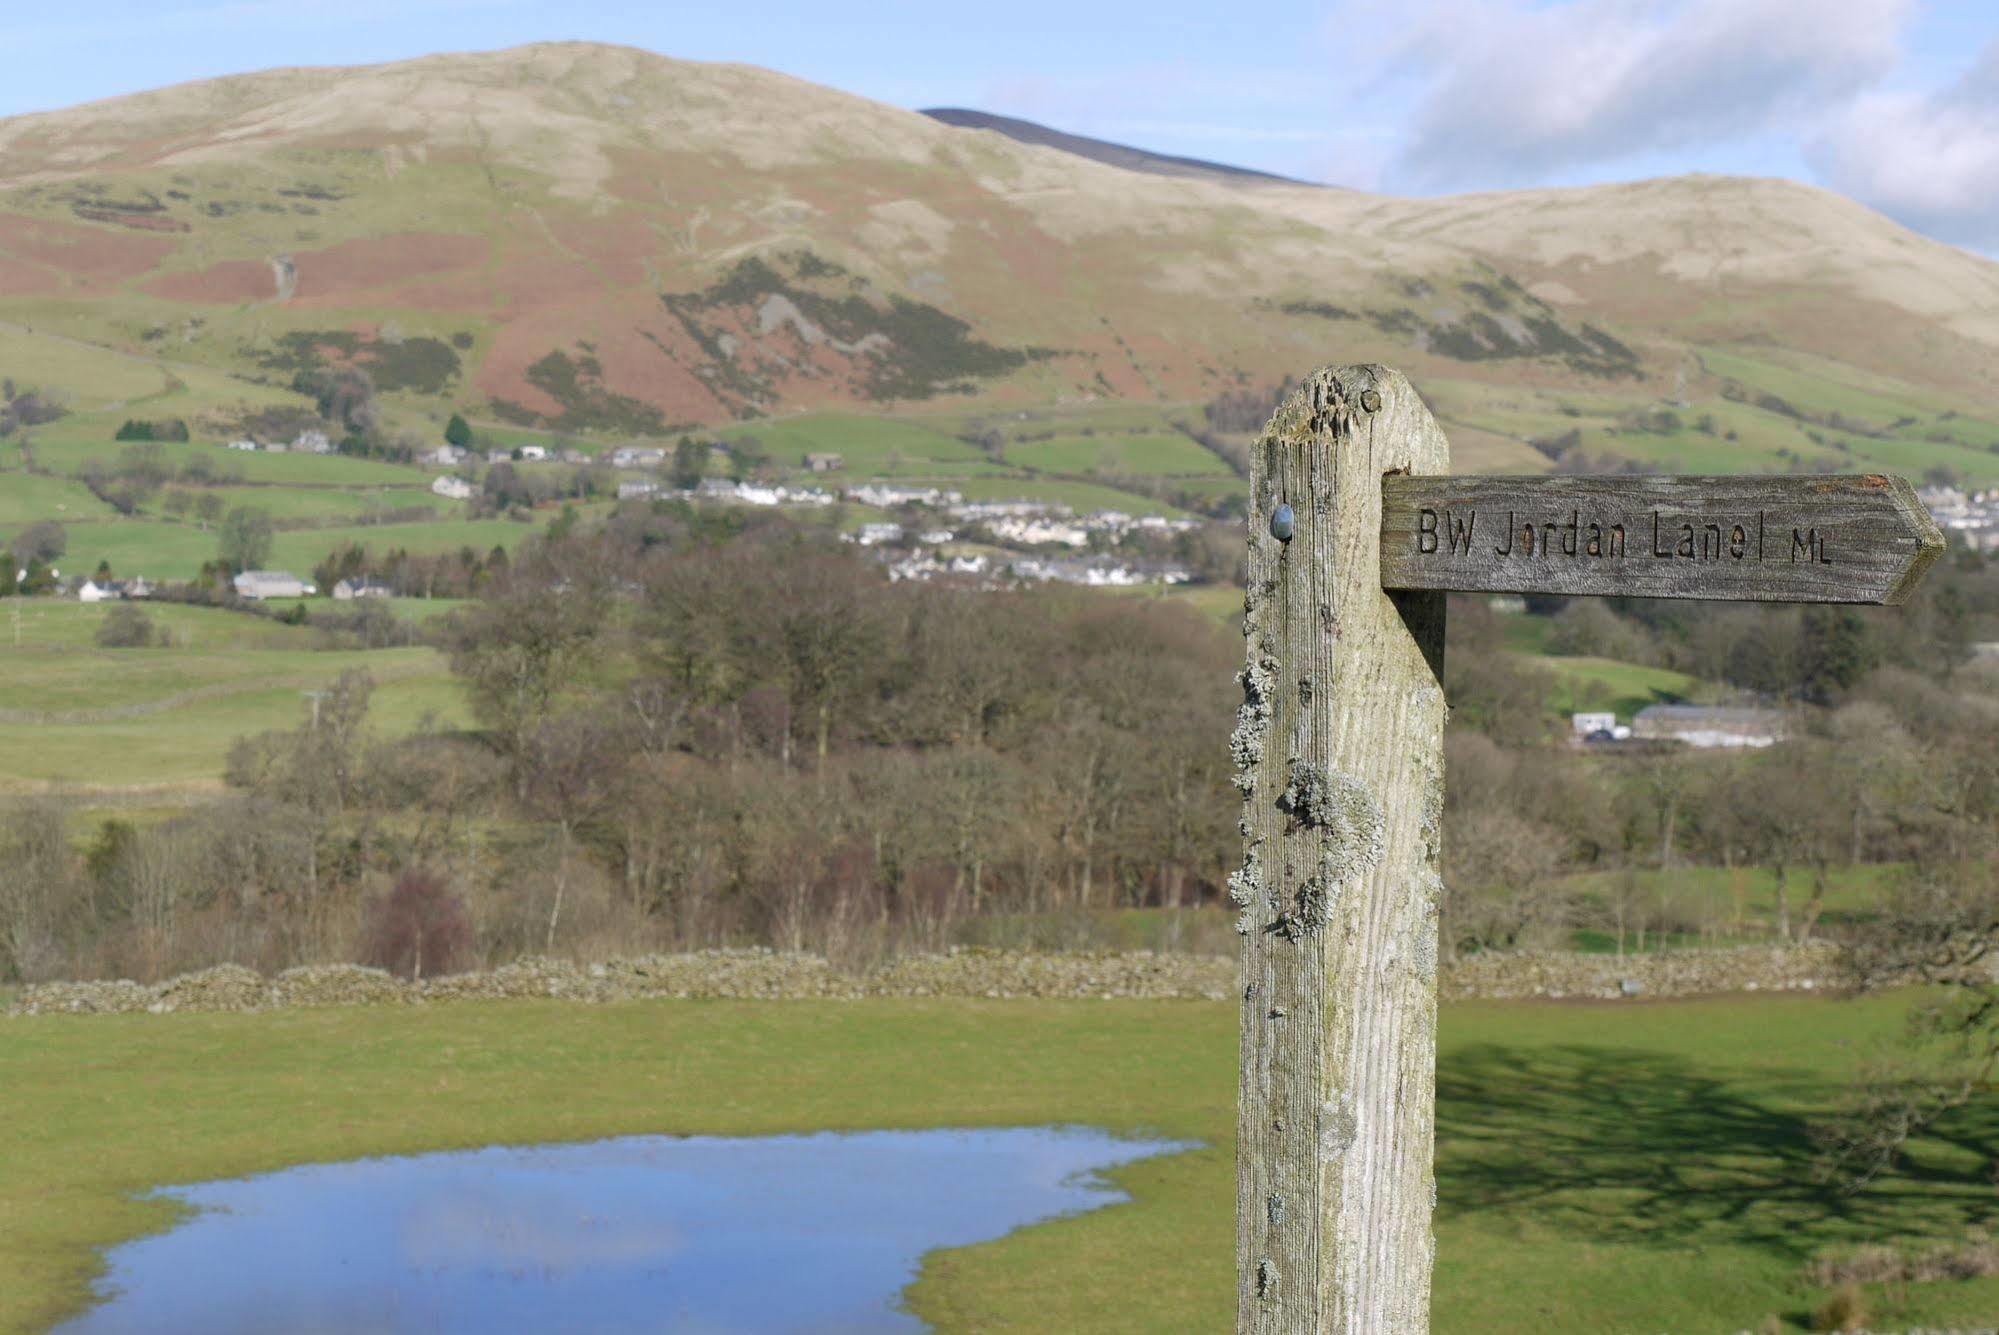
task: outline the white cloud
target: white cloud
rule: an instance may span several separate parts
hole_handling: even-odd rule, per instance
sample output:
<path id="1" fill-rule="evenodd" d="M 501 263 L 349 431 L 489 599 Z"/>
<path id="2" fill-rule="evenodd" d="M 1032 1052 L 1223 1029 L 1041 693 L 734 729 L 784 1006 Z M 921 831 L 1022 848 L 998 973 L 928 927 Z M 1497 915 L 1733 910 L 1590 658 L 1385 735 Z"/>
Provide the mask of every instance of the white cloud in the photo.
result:
<path id="1" fill-rule="evenodd" d="M 1414 77 L 1419 87 L 1411 127 L 1394 174 L 1417 186 L 1455 188 L 1533 182 L 1564 170 L 1734 140 L 1774 128 L 1803 126 L 1828 102 L 1842 103 L 1895 67 L 1912 0 L 1576 0 L 1546 6 L 1522 0 L 1433 0 L 1399 25 L 1408 35 L 1385 54 L 1384 71 Z"/>
<path id="2" fill-rule="evenodd" d="M 1809 145 L 1809 158 L 1829 185 L 1932 235 L 1990 251 L 1999 250 L 1999 41 L 1994 41 L 1956 83 L 1936 93 L 1878 92 L 1851 101 Z"/>

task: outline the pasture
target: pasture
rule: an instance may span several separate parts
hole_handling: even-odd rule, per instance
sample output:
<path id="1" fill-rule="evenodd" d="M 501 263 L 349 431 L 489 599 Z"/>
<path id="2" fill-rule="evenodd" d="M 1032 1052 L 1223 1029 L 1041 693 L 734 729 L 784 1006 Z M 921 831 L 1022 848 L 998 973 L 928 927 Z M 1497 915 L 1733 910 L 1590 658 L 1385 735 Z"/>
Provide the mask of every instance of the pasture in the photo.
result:
<path id="1" fill-rule="evenodd" d="M 235 1015 L 102 1016 L 0 1021 L 0 1131 L 11 1149 L 0 1169 L 0 1331 L 37 1331 L 85 1302 L 97 1248 L 171 1223 L 169 1206 L 133 1197 L 147 1187 L 267 1171 L 288 1164 L 499 1143 L 574 1141 L 628 1133 L 748 1135 L 826 1129 L 1075 1124 L 1199 1139 L 1206 1148 L 1114 1171 L 1133 1203 L 1029 1228 L 979 1247 L 930 1255 L 909 1300 L 940 1331 L 1215 1331 L 1231 1323 L 1236 1010 L 1226 1003 L 930 1000 L 829 1003 L 637 1002 L 599 1006 L 530 1001 Z M 1612 1005 L 1462 1004 L 1444 1008 L 1440 1048 L 1437 1333 L 1675 1331 L 1799 1330 L 1822 1293 L 1804 1282 L 1800 1267 L 1826 1249 L 1889 1239 L 1960 1240 L 1995 1211 L 1983 1163 L 1999 1124 L 1989 1100 L 1958 1113 L 1896 1174 L 1853 1196 L 1814 1181 L 1808 1123 L 1837 1099 L 1841 1080 L 1899 1028 L 1907 997 L 1851 1002 L 1782 998 Z M 1921 1283 L 1869 1294 L 1878 1328 L 1970 1323 L 1999 1309 L 1999 1278 Z"/>
<path id="2" fill-rule="evenodd" d="M 0 655 L 10 687 L 0 718 L 0 772 L 5 786 L 34 791 L 54 782 L 90 789 L 213 784 L 220 776 L 231 744 L 242 735 L 298 725 L 304 690 L 323 689 L 347 669 L 366 669 L 378 684 L 371 702 L 371 723 L 386 736 L 407 732 L 428 716 L 452 726 L 466 720 L 462 696 L 441 656 L 426 647 L 366 651 L 325 649 L 319 631 L 218 609 L 145 604 L 147 615 L 173 641 L 170 647 L 108 650 L 96 646 L 93 636 L 110 607 L 43 599 L 21 600 L 20 643 L 16 648 L 12 618 L 0 618 Z"/>

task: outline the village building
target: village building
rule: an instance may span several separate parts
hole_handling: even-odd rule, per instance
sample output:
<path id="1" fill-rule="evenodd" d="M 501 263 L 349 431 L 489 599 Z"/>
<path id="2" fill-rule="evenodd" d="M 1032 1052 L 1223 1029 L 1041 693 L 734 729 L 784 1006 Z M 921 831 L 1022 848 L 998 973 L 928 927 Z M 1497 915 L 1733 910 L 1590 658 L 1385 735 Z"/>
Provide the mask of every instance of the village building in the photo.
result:
<path id="1" fill-rule="evenodd" d="M 902 525 L 891 523 L 866 523 L 850 539 L 864 546 L 899 543 L 903 538 L 905 530 Z"/>
<path id="2" fill-rule="evenodd" d="M 465 479 L 454 475 L 447 475 L 436 478 L 429 487 L 433 493 L 450 499 L 465 500 L 473 495 L 473 485 Z"/>
<path id="3" fill-rule="evenodd" d="M 843 471 L 845 466 L 842 454 L 822 452 L 809 452 L 803 455 L 804 466 L 810 471 L 817 473 Z"/>
<path id="4" fill-rule="evenodd" d="M 655 495 L 662 489 L 659 481 L 646 479 L 623 481 L 619 483 L 616 494 L 619 500 L 641 499 Z"/>
<path id="5" fill-rule="evenodd" d="M 388 598 L 393 596 L 393 589 L 386 583 L 368 578 L 349 578 L 340 580 L 333 588 L 332 595 L 336 600 L 349 600 L 369 598 Z"/>
<path id="6" fill-rule="evenodd" d="M 78 600 L 85 603 L 147 598 L 153 591 L 154 586 L 144 578 L 136 576 L 128 580 L 101 580 L 86 579 L 77 589 Z"/>
<path id="7" fill-rule="evenodd" d="M 1785 736 L 1784 716 L 1780 711 L 1762 708 L 1679 705 L 1651 705 L 1637 712 L 1630 731 L 1635 739 L 1658 741 L 1676 741 L 1695 748 L 1768 747 Z"/>

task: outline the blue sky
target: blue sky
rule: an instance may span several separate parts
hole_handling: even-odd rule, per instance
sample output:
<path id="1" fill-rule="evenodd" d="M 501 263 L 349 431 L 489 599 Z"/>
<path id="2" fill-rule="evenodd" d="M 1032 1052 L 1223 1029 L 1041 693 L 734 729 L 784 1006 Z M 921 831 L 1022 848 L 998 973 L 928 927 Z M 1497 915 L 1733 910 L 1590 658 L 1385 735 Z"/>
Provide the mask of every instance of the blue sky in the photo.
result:
<path id="1" fill-rule="evenodd" d="M 80 0 L 59 6 L 0 0 L 1 116 L 178 82 L 280 65 L 361 63 L 567 37 L 624 43 L 687 59 L 748 61 L 901 106 L 960 105 L 1027 117 L 1072 131 L 1359 188 L 1415 193 L 1627 179 L 1697 170 L 1786 176 L 1836 188 L 1944 240 L 1999 251 L 1999 4 L 1992 0 L 1358 0 L 1237 4 L 1179 0 L 1001 4 L 760 2 L 686 4 L 638 0 Z"/>

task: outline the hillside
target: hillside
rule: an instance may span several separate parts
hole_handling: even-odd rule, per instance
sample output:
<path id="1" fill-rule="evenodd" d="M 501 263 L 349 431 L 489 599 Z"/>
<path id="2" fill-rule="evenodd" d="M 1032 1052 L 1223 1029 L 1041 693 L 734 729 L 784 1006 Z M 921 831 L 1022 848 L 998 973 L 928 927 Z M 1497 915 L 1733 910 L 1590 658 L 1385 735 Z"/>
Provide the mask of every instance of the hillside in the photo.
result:
<path id="1" fill-rule="evenodd" d="M 311 368 L 366 367 L 397 419 L 427 430 L 456 406 L 482 420 L 571 433 L 642 435 L 808 409 L 933 416 L 1118 401 L 1190 406 L 1337 358 L 1387 360 L 1410 371 L 1451 426 L 1461 468 L 1539 469 L 1564 448 L 1663 467 L 1871 467 L 1999 477 L 1999 265 L 1915 235 L 1842 198 L 1788 182 L 1699 177 L 1598 188 L 1408 200 L 1213 173 L 1187 177 L 1136 171 L 743 66 L 694 64 L 614 46 L 550 44 L 360 68 L 269 70 L 0 121 L 0 318 L 26 348 L 1 372 L 89 397 L 95 388 L 68 352 L 91 344 L 158 367 L 162 393 L 204 371 L 268 397 Z"/>

